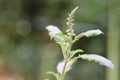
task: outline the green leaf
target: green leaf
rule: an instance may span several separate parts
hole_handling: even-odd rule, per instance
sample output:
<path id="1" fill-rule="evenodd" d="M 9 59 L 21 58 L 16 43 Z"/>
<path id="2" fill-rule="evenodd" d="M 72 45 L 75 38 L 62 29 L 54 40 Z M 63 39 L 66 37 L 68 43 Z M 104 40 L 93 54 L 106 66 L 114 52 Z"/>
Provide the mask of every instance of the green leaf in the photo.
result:
<path id="1" fill-rule="evenodd" d="M 62 32 L 58 34 L 57 33 L 54 37 L 54 40 L 57 42 L 65 42 L 64 35 Z"/>
<path id="2" fill-rule="evenodd" d="M 65 59 L 67 54 L 66 53 L 68 46 L 69 46 L 71 45 L 67 42 L 57 42 L 61 47 L 64 58 Z"/>
<path id="3" fill-rule="evenodd" d="M 57 27 L 52 25 L 48 25 L 46 28 L 49 32 L 50 37 L 52 38 L 57 34 L 61 33 L 60 29 Z"/>
<path id="4" fill-rule="evenodd" d="M 63 42 L 65 41 L 64 36 L 64 34 L 62 32 L 57 26 L 50 25 L 45 28 L 49 31 L 49 34 L 52 40 L 54 38 L 55 41 L 60 42 L 58 41 Z"/>
<path id="5" fill-rule="evenodd" d="M 46 73 L 53 75 L 56 79 L 57 80 L 61 79 L 59 78 L 59 74 L 54 72 L 53 72 L 50 71 Z"/>
<path id="6" fill-rule="evenodd" d="M 88 37 L 96 36 L 104 33 L 100 30 L 98 29 L 96 30 L 89 30 L 84 33 L 85 36 Z"/>
<path id="7" fill-rule="evenodd" d="M 76 54 L 80 52 L 85 52 L 81 49 L 76 49 L 78 50 L 71 51 L 70 56 L 72 57 Z"/>
<path id="8" fill-rule="evenodd" d="M 68 62 L 67 63 L 65 69 L 65 73 L 72 69 L 72 66 L 76 60 L 77 59 L 72 59 Z M 64 60 L 60 62 L 59 62 L 57 66 L 57 71 L 61 74 L 62 74 L 65 63 L 65 60 Z"/>
<path id="9" fill-rule="evenodd" d="M 114 69 L 114 64 L 109 60 L 99 55 L 93 54 L 82 54 L 84 55 L 79 55 L 79 58 L 85 59 L 85 60 L 98 62 L 100 65 L 103 65 L 112 69 Z"/>

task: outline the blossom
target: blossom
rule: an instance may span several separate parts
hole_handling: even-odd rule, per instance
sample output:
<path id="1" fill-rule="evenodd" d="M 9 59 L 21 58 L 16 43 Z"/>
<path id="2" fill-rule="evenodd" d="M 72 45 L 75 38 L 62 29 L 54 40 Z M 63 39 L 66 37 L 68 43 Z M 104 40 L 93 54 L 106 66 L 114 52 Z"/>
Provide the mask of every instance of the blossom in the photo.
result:
<path id="1" fill-rule="evenodd" d="M 96 36 L 104 33 L 100 30 L 98 29 L 96 30 L 89 30 L 84 33 L 85 36 L 88 37 Z"/>

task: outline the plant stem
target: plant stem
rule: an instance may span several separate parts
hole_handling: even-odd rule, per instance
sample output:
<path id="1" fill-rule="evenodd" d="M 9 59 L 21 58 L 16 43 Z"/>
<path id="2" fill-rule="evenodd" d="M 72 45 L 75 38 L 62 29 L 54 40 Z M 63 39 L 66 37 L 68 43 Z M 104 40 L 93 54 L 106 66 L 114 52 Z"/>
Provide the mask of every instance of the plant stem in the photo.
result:
<path id="1" fill-rule="evenodd" d="M 84 36 L 84 33 L 79 34 L 77 37 L 76 35 L 75 39 L 71 42 L 74 43 Z"/>
<path id="2" fill-rule="evenodd" d="M 59 80 L 64 80 L 65 75 L 65 71 L 67 63 L 66 59 L 65 62 L 63 70 L 61 75 L 61 79 Z"/>
<path id="3" fill-rule="evenodd" d="M 61 76 L 60 80 L 64 80 L 64 79 L 66 72 L 65 73 L 67 63 L 70 62 L 68 60 L 70 56 L 69 53 L 71 50 L 72 43 L 71 42 L 68 48 L 66 53 L 67 55 L 65 59 L 64 58 L 65 62 Z"/>
<path id="4" fill-rule="evenodd" d="M 66 70 L 66 66 L 68 62 L 68 59 L 70 59 L 70 54 L 69 54 L 71 52 L 71 48 L 73 43 L 72 42 L 74 41 L 72 40 L 73 36 L 75 36 L 74 29 L 73 29 L 73 26 L 74 24 L 72 22 L 75 20 L 73 18 L 74 18 L 74 15 L 77 9 L 79 8 L 77 7 L 71 11 L 71 13 L 69 14 L 69 17 L 67 18 L 68 22 L 67 22 L 67 25 L 68 25 L 68 30 L 66 31 L 68 33 L 69 39 L 70 40 L 70 45 L 69 46 L 67 46 L 67 51 L 64 53 L 64 51 L 63 51 L 63 56 L 64 56 L 65 64 L 64 65 L 60 80 L 64 80 L 65 74 L 67 73 L 65 71 Z M 66 54 L 66 55 L 65 54 Z"/>

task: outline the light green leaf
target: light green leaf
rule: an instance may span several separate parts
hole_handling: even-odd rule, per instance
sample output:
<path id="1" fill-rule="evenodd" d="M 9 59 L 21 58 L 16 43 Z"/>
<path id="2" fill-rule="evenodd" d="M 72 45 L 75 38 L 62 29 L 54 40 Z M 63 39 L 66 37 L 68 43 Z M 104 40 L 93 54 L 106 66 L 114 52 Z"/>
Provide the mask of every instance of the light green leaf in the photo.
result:
<path id="1" fill-rule="evenodd" d="M 63 33 L 58 33 L 60 34 L 56 34 L 54 37 L 54 40 L 57 42 L 65 42 L 64 35 Z"/>
<path id="2" fill-rule="evenodd" d="M 98 29 L 96 30 L 89 30 L 85 32 L 84 33 L 85 36 L 88 37 L 96 36 L 104 33 L 100 30 Z"/>
<path id="3" fill-rule="evenodd" d="M 65 60 L 62 60 L 64 61 L 59 62 L 57 66 L 57 69 L 58 73 L 62 74 L 63 69 L 65 64 Z M 68 62 L 67 63 L 65 69 L 65 73 L 68 72 L 71 68 L 72 70 L 72 67 L 73 63 L 77 60 L 73 59 Z"/>
<path id="4" fill-rule="evenodd" d="M 49 32 L 49 34 L 52 40 L 54 38 L 55 41 L 60 42 L 58 41 L 64 42 L 65 41 L 64 36 L 64 35 L 60 30 L 58 27 L 51 25 L 47 26 L 46 28 Z"/>
<path id="5" fill-rule="evenodd" d="M 82 54 L 84 55 L 79 55 L 80 58 L 90 61 L 94 61 L 100 63 L 98 64 L 103 65 L 112 69 L 114 69 L 114 64 L 109 60 L 99 55 L 93 54 Z"/>
<path id="6" fill-rule="evenodd" d="M 49 33 L 50 37 L 52 38 L 57 34 L 61 33 L 61 32 L 56 26 L 50 25 L 45 28 L 49 31 Z"/>
<path id="7" fill-rule="evenodd" d="M 59 74 L 54 72 L 49 71 L 49 72 L 46 73 L 53 75 L 56 79 L 57 80 L 59 80 Z"/>
<path id="8" fill-rule="evenodd" d="M 61 47 L 61 48 L 65 49 L 66 45 L 65 47 L 66 43 L 61 42 L 57 42 L 57 45 L 58 43 Z"/>
<path id="9" fill-rule="evenodd" d="M 72 57 L 76 54 L 80 52 L 85 52 L 81 49 L 76 49 L 78 50 L 71 51 L 70 56 L 71 54 L 71 58 Z"/>
<path id="10" fill-rule="evenodd" d="M 62 42 L 57 42 L 61 47 L 64 58 L 65 59 L 66 58 L 66 54 L 65 53 L 67 49 L 65 41 L 64 43 Z"/>

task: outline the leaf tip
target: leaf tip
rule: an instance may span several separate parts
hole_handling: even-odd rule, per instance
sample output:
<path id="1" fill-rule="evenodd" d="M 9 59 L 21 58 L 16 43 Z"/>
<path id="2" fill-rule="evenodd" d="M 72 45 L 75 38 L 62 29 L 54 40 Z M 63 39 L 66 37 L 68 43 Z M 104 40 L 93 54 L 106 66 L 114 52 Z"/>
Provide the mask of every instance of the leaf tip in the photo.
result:
<path id="1" fill-rule="evenodd" d="M 104 33 L 100 30 L 98 29 L 95 30 L 89 30 L 84 33 L 85 36 L 88 37 L 96 36 Z"/>

